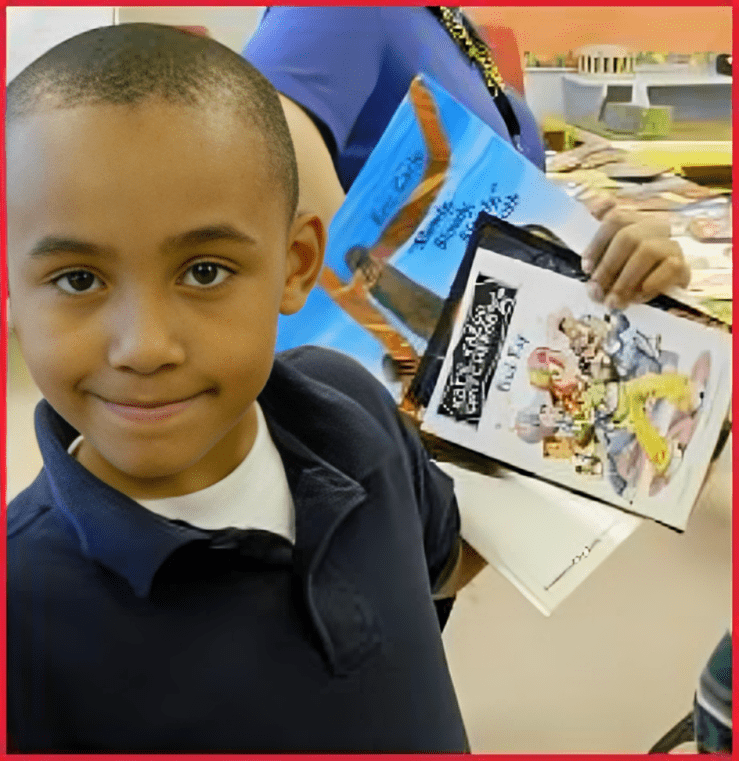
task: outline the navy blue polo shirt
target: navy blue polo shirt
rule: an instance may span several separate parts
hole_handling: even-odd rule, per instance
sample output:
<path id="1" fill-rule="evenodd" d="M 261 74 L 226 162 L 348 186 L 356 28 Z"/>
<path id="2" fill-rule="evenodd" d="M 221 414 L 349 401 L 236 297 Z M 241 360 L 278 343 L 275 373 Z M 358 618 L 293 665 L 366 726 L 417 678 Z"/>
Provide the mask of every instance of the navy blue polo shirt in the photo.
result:
<path id="1" fill-rule="evenodd" d="M 36 430 L 45 465 L 39 477 L 8 507 L 8 714 L 10 742 L 21 752 L 78 752 L 463 751 L 467 743 L 445 657 L 430 589 L 445 573 L 458 545 L 459 516 L 450 480 L 435 467 L 399 417 L 386 390 L 353 361 L 326 349 L 302 348 L 278 356 L 260 402 L 286 470 L 296 510 L 296 545 L 268 532 L 231 529 L 208 531 L 157 516 L 97 479 L 65 452 L 77 433 L 43 400 L 36 409 Z"/>

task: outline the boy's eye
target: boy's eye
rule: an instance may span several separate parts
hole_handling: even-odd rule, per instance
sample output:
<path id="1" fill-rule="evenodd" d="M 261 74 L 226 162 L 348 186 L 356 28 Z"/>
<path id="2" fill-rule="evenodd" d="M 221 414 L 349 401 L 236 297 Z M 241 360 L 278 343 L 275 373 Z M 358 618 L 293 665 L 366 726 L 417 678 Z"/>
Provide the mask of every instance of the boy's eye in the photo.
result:
<path id="1" fill-rule="evenodd" d="M 185 273 L 182 279 L 182 283 L 189 286 L 202 287 L 212 287 L 217 286 L 233 274 L 233 271 L 221 265 L 211 262 L 198 262 L 190 267 Z"/>
<path id="2" fill-rule="evenodd" d="M 93 273 L 87 270 L 75 270 L 64 274 L 54 279 L 53 283 L 64 292 L 72 294 L 84 293 L 97 290 L 103 285 L 102 281 Z"/>

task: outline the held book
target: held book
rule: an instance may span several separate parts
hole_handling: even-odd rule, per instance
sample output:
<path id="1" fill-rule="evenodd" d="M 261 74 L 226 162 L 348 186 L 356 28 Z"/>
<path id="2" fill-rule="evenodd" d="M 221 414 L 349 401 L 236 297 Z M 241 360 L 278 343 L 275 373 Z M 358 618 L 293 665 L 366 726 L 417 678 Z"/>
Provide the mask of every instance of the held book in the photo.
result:
<path id="1" fill-rule="evenodd" d="M 531 251 L 554 248 L 502 220 L 483 218 L 469 246 L 410 394 L 415 406 L 422 409 L 423 429 L 442 438 L 569 489 L 682 530 L 700 490 L 724 426 L 731 398 L 731 341 L 727 333 L 669 313 L 670 299 L 663 297 L 648 305 L 633 305 L 624 310 L 610 310 L 590 298 L 576 273 L 564 273 L 564 251 L 555 269 L 536 265 Z"/>
<path id="2" fill-rule="evenodd" d="M 587 210 L 549 180 L 504 140 L 428 78 L 417 78 L 332 222 L 323 270 L 318 284 L 298 316 L 281 318 L 277 350 L 310 343 L 331 347 L 356 358 L 389 388 L 398 403 L 420 421 L 429 411 L 429 401 L 438 381 L 478 248 L 490 242 L 480 232 L 508 224 L 517 234 L 496 236 L 497 253 L 562 275 L 568 287 L 587 279 L 579 267 L 579 255 L 600 226 Z M 482 474 L 461 466 L 464 456 L 439 465 L 454 478 L 460 504 L 463 537 L 545 614 L 549 613 L 642 522 L 635 515 L 584 495 L 578 481 L 572 490 L 524 473 L 495 463 Z M 464 435 L 464 444 L 494 457 L 497 462 L 508 462 L 500 452 L 491 453 L 481 439 Z M 452 430 L 449 441 L 461 438 Z M 428 427 L 434 430 L 433 412 Z"/>
<path id="3" fill-rule="evenodd" d="M 644 522 L 641 518 L 532 477 L 501 468 L 495 476 L 484 475 L 448 462 L 438 462 L 439 466 L 453 479 L 462 517 L 462 535 L 489 563 L 545 615 L 550 615 L 595 569 Z"/>
<path id="4" fill-rule="evenodd" d="M 280 319 L 277 343 L 278 351 L 305 344 L 328 346 L 354 356 L 391 390 L 398 402 L 417 369 L 463 257 L 479 212 L 487 212 L 560 242 L 580 253 L 600 226 L 583 205 L 571 198 L 514 148 L 431 79 L 423 76 L 416 78 L 383 135 L 349 191 L 330 228 L 324 266 L 319 281 L 299 314 Z"/>

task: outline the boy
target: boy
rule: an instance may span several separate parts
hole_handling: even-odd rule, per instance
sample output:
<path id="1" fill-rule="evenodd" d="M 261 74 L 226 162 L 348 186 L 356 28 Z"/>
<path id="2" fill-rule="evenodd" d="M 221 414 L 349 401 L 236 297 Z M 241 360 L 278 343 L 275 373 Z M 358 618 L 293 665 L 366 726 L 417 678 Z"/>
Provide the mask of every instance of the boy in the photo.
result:
<path id="1" fill-rule="evenodd" d="M 36 410 L 36 430 L 45 465 L 40 475 L 8 508 L 8 714 L 10 743 L 22 752 L 439 751 L 463 751 L 467 740 L 445 660 L 431 592 L 454 592 L 448 580 L 459 556 L 459 517 L 450 480 L 432 465 L 380 386 L 358 366 L 334 353 L 308 348 L 273 358 L 277 315 L 299 310 L 320 270 L 325 231 L 315 214 L 296 214 L 297 176 L 289 134 L 275 91 L 249 64 L 213 41 L 155 25 L 125 25 L 83 33 L 47 53 L 15 79 L 8 90 L 8 266 L 13 322 L 29 369 L 45 398 Z"/>
<path id="2" fill-rule="evenodd" d="M 45 467 L 34 483 L 8 506 L 8 714 L 10 743 L 23 752 L 463 751 L 468 745 L 444 656 L 433 598 L 450 597 L 481 563 L 459 537 L 459 515 L 450 480 L 437 469 L 401 421 L 389 395 L 355 363 L 330 352 L 309 347 L 273 357 L 278 314 L 299 311 L 321 268 L 325 231 L 315 213 L 296 213 L 298 193 L 294 152 L 276 92 L 253 68 L 213 41 L 151 24 L 96 29 L 60 44 L 13 80 L 8 91 L 8 275 L 14 326 L 29 369 L 45 398 L 36 411 L 36 429 Z"/>

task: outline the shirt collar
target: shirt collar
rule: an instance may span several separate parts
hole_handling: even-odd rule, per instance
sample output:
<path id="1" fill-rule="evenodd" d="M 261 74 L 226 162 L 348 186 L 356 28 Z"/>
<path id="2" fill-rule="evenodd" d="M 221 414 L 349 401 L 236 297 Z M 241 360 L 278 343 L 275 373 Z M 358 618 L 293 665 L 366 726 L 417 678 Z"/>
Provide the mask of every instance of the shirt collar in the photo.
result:
<path id="1" fill-rule="evenodd" d="M 47 478 L 56 508 L 66 516 L 78 536 L 82 553 L 88 558 L 99 562 L 127 580 L 138 597 L 145 597 L 149 592 L 154 574 L 170 554 L 188 542 L 208 537 L 207 532 L 185 524 L 169 521 L 147 510 L 131 499 L 101 481 L 67 453 L 67 449 L 78 433 L 43 399 L 35 410 L 35 426 Z"/>
<path id="2" fill-rule="evenodd" d="M 327 550 L 336 527 L 366 498 L 366 492 L 359 482 L 384 450 L 387 438 L 373 418 L 347 397 L 293 369 L 278 357 L 260 401 L 271 432 L 284 463 L 296 509 L 296 542 L 293 561 L 308 590 Z M 54 503 L 75 529 L 83 554 L 125 578 L 137 596 L 146 597 L 149 593 L 155 573 L 174 551 L 191 541 L 211 539 L 214 533 L 158 516 L 98 479 L 67 453 L 67 449 L 78 433 L 43 399 L 36 408 L 35 419 L 36 431 Z M 357 432 L 349 447 L 345 433 L 347 429 Z"/>

